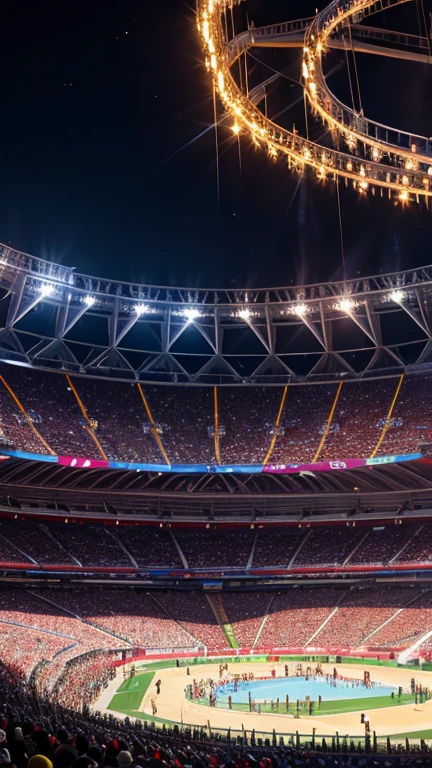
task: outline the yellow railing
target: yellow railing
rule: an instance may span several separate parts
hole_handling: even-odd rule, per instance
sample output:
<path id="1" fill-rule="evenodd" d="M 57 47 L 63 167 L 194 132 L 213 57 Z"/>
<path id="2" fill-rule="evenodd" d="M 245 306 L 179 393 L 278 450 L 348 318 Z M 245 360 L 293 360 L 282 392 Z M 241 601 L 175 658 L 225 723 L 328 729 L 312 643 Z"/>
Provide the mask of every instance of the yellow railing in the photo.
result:
<path id="1" fill-rule="evenodd" d="M 280 425 L 280 422 L 284 407 L 288 389 L 288 384 L 284 388 L 279 409 L 277 417 L 275 424 L 275 431 L 270 442 L 270 446 L 263 463 L 266 466 L 269 462 L 272 454 L 278 437 L 277 430 Z"/>
<path id="2" fill-rule="evenodd" d="M 374 458 L 378 452 L 385 437 L 390 426 L 392 416 L 394 409 L 404 378 L 404 373 L 400 377 L 397 387 L 382 430 L 378 441 L 375 447 L 370 456 L 370 458 Z"/>
<path id="3" fill-rule="evenodd" d="M 219 422 L 218 399 L 218 395 L 217 388 L 218 387 L 214 386 L 214 440 L 215 454 L 216 460 L 219 464 L 221 461 L 220 451 L 219 428 Z"/>
<path id="4" fill-rule="evenodd" d="M 140 383 L 138 383 L 137 386 L 149 420 L 151 425 L 151 431 L 157 443 L 166 464 L 170 466 L 170 462 L 162 442 L 162 440 L 157 430 L 156 425 L 151 412 L 148 402 L 146 398 L 143 390 Z"/>
<path id="5" fill-rule="evenodd" d="M 5 379 L 1 374 L 0 379 L 3 384 L 10 395 L 24 416 L 30 428 L 38 439 L 43 445 L 46 449 L 51 455 L 56 455 L 55 453 L 48 444 L 39 432 L 35 426 L 31 418 L 26 411 L 24 407 L 12 389 L 8 384 Z"/>
<path id="6" fill-rule="evenodd" d="M 330 430 L 332 422 L 338 401 L 340 394 L 342 388 L 343 382 L 340 382 L 338 386 L 336 394 L 334 400 L 324 432 L 318 448 L 313 459 L 313 463 L 317 462 L 323 448 Z"/>
<path id="7" fill-rule="evenodd" d="M 109 461 L 94 431 L 90 426 L 90 421 L 87 412 L 83 403 L 70 377 L 66 373 L 66 378 L 71 389 L 80 408 L 82 414 L 86 422 L 85 428 L 95 444 L 102 458 L 106 461 Z"/>

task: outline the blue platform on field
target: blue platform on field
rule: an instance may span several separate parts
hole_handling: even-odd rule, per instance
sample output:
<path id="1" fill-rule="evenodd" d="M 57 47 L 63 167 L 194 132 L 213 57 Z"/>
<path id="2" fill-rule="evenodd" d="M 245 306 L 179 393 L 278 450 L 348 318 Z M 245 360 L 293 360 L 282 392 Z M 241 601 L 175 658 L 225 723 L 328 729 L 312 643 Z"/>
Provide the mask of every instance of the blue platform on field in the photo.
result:
<path id="1" fill-rule="evenodd" d="M 230 694 L 233 703 L 248 703 L 250 692 L 252 700 L 267 701 L 279 699 L 284 701 L 287 694 L 291 702 L 298 700 L 304 701 L 308 695 L 312 701 L 317 701 L 319 696 L 325 701 L 351 699 L 362 699 L 390 695 L 398 690 L 394 687 L 378 684 L 371 688 L 362 685 L 358 686 L 350 682 L 336 681 L 336 686 L 331 685 L 324 679 L 313 680 L 300 677 L 277 678 L 273 679 L 252 681 L 247 683 L 240 682 L 236 693 L 234 689 L 233 681 L 218 690 L 217 699 L 222 702 L 227 700 Z"/>

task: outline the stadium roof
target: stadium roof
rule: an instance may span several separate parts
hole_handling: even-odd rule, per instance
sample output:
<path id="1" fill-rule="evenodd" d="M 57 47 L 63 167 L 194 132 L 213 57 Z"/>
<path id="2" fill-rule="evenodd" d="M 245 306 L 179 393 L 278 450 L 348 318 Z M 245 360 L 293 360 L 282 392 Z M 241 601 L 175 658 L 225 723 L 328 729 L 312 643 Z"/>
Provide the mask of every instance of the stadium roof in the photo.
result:
<path id="1" fill-rule="evenodd" d="M 199 289 L 126 283 L 79 274 L 72 268 L 52 263 L 14 250 L 4 245 L 0 249 L 0 288 L 3 294 L 0 318 L 0 353 L 3 360 L 42 368 L 67 370 L 76 373 L 155 383 L 188 384 L 275 384 L 287 382 L 322 381 L 363 376 L 374 377 L 422 369 L 432 360 L 432 321 L 431 316 L 432 266 L 342 282 L 260 289 Z"/>

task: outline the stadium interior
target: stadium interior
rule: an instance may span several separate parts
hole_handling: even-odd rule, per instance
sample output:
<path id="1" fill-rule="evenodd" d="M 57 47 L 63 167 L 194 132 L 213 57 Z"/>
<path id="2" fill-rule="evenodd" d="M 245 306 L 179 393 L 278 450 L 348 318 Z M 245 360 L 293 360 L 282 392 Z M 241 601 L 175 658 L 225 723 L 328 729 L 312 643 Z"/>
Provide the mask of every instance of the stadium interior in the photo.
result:
<path id="1" fill-rule="evenodd" d="M 431 205 L 432 141 L 369 122 L 362 111 L 349 110 L 320 95 L 326 79 L 318 80 L 322 56 L 331 46 L 354 59 L 354 47 L 364 55 L 381 40 L 389 57 L 431 64 L 431 37 L 422 0 L 415 4 L 427 38 L 360 25 L 364 17 L 408 0 L 333 0 L 314 16 L 255 30 L 240 0 L 197 0 L 196 17 L 209 78 L 213 77 L 214 123 L 199 135 L 228 124 L 241 167 L 240 133 L 301 173 L 287 216 L 308 167 L 319 185 L 328 180 L 337 195 L 343 280 L 265 289 L 238 289 L 234 277 L 227 289 L 180 288 L 98 278 L 0 243 L 0 764 L 15 768 L 390 768 L 432 768 L 432 267 L 364 276 L 346 279 L 340 189 L 391 204 L 398 215 L 411 202 Z M 306 138 L 271 124 L 266 107 L 279 71 L 266 64 L 266 83 L 249 83 L 246 61 L 253 47 L 271 48 L 273 43 L 304 51 L 300 77 L 282 76 L 305 94 L 294 103 L 305 107 Z M 273 683 L 296 679 L 306 686 L 325 684 L 328 698 L 271 693 Z M 308 103 L 317 125 L 308 128 Z M 218 121 L 216 94 L 225 110 Z M 257 681 L 265 694 L 255 696 Z M 230 225 L 241 221 L 230 212 Z"/>

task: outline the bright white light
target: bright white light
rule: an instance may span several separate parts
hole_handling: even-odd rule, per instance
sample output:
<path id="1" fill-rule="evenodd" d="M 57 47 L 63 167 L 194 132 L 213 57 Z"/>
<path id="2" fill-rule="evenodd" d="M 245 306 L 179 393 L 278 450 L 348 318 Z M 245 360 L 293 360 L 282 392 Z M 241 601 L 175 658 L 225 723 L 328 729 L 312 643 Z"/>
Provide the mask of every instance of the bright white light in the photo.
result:
<path id="1" fill-rule="evenodd" d="M 234 123 L 231 128 L 231 129 L 235 135 L 238 135 L 240 132 L 240 128 L 238 124 L 236 123 Z"/>
<path id="2" fill-rule="evenodd" d="M 250 313 L 249 309 L 246 308 L 239 311 L 239 317 L 246 320 L 250 318 L 251 313 Z"/>
<path id="3" fill-rule="evenodd" d="M 390 295 L 390 299 L 395 302 L 397 303 L 401 303 L 404 297 L 404 293 L 400 290 L 394 290 Z"/>
<path id="4" fill-rule="evenodd" d="M 49 284 L 46 284 L 42 285 L 39 291 L 40 295 L 43 297 L 47 297 L 51 295 L 54 291 L 54 286 Z"/>
<path id="5" fill-rule="evenodd" d="M 302 317 L 304 316 L 307 311 L 307 306 L 304 304 L 299 304 L 294 307 L 294 312 L 297 316 Z"/>
<path id="6" fill-rule="evenodd" d="M 351 299 L 347 298 L 343 298 L 339 303 L 339 309 L 344 312 L 349 313 L 353 310 L 354 306 L 354 302 Z"/>
<path id="7" fill-rule="evenodd" d="M 95 297 L 89 295 L 84 298 L 84 302 L 88 307 L 92 307 L 95 303 L 96 301 Z"/>
<path id="8" fill-rule="evenodd" d="M 201 315 L 200 314 L 198 310 L 193 308 L 188 308 L 183 311 L 183 314 L 185 318 L 186 318 L 188 323 L 192 322 L 197 318 Z"/>
<path id="9" fill-rule="evenodd" d="M 148 306 L 143 304 L 144 305 L 134 305 L 133 310 L 138 317 L 148 312 L 149 310 Z"/>

